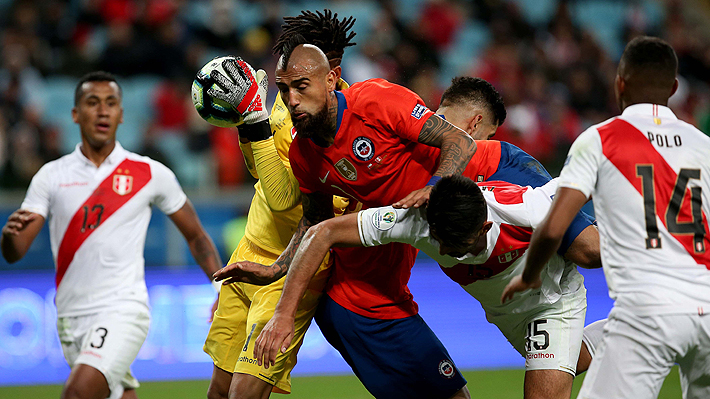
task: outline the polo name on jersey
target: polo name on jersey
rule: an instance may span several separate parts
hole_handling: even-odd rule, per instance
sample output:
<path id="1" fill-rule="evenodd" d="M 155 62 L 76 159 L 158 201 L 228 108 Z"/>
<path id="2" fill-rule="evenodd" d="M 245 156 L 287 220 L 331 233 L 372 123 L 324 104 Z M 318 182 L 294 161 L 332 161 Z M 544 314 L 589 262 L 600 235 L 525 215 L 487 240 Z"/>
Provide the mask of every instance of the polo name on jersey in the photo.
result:
<path id="1" fill-rule="evenodd" d="M 82 205 L 72 218 L 60 244 L 57 254 L 57 261 L 56 286 L 58 287 L 62 280 L 77 251 L 88 237 L 103 223 L 125 204 L 151 180 L 151 172 L 149 163 L 130 160 L 126 159 L 118 165 L 116 169 L 98 186 Z"/>

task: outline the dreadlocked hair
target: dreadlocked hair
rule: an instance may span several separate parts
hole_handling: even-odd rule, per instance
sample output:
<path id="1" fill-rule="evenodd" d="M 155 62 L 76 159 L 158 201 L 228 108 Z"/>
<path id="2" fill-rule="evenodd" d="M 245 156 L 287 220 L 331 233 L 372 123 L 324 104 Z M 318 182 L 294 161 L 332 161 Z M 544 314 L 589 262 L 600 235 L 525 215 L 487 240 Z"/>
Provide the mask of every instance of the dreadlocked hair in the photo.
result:
<path id="1" fill-rule="evenodd" d="M 314 45 L 323 51 L 329 60 L 342 58 L 345 48 L 357 44 L 351 41 L 356 34 L 355 32 L 349 32 L 355 22 L 355 17 L 344 18 L 338 21 L 338 15 L 327 8 L 322 12 L 302 11 L 301 15 L 293 17 L 284 17 L 283 31 L 273 49 L 274 54 L 283 55 L 288 46 L 287 44 L 293 36 L 298 35 L 303 36 L 307 43 Z"/>

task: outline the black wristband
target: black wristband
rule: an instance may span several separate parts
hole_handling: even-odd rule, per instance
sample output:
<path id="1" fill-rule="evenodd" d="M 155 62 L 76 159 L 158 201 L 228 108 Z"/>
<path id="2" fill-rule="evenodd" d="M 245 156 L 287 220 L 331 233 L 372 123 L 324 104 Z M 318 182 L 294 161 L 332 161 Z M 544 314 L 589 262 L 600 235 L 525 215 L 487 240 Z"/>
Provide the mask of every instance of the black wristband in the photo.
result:
<path id="1" fill-rule="evenodd" d="M 252 124 L 243 124 L 238 127 L 240 137 L 246 138 L 251 142 L 262 141 L 272 137 L 271 128 L 268 119 L 263 121 Z"/>

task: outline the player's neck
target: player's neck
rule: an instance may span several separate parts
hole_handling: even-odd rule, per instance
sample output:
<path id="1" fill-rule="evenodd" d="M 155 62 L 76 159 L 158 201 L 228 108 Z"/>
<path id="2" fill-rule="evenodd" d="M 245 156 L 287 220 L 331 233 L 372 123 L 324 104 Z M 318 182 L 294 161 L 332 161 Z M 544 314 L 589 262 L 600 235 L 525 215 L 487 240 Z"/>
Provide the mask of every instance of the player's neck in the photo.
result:
<path id="1" fill-rule="evenodd" d="M 83 155 L 92 162 L 95 166 L 99 167 L 106 159 L 111 153 L 115 147 L 116 143 L 115 140 L 109 142 L 97 147 L 93 146 L 83 139 L 81 144 L 80 149 Z"/>

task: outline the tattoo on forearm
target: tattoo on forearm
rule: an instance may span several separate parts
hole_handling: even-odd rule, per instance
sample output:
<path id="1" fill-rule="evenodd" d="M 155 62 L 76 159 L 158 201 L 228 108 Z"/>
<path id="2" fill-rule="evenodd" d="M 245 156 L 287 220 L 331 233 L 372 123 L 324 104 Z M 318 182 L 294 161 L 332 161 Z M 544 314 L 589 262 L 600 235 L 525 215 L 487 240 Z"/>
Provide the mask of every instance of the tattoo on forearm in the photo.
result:
<path id="1" fill-rule="evenodd" d="M 333 217 L 332 196 L 321 193 L 303 194 L 302 199 L 304 214 L 288 246 L 273 265 L 274 278 L 278 279 L 284 276 L 288 271 L 297 250 L 300 245 L 301 241 L 310 227 L 315 225 L 322 221 Z"/>
<path id="2" fill-rule="evenodd" d="M 428 145 L 441 148 L 439 167 L 435 175 L 444 176 L 462 173 L 473 155 L 476 146 L 474 141 L 468 137 L 458 134 L 451 134 L 458 132 L 458 129 L 438 116 L 432 115 L 425 123 L 420 132 L 418 139 L 419 142 Z"/>

